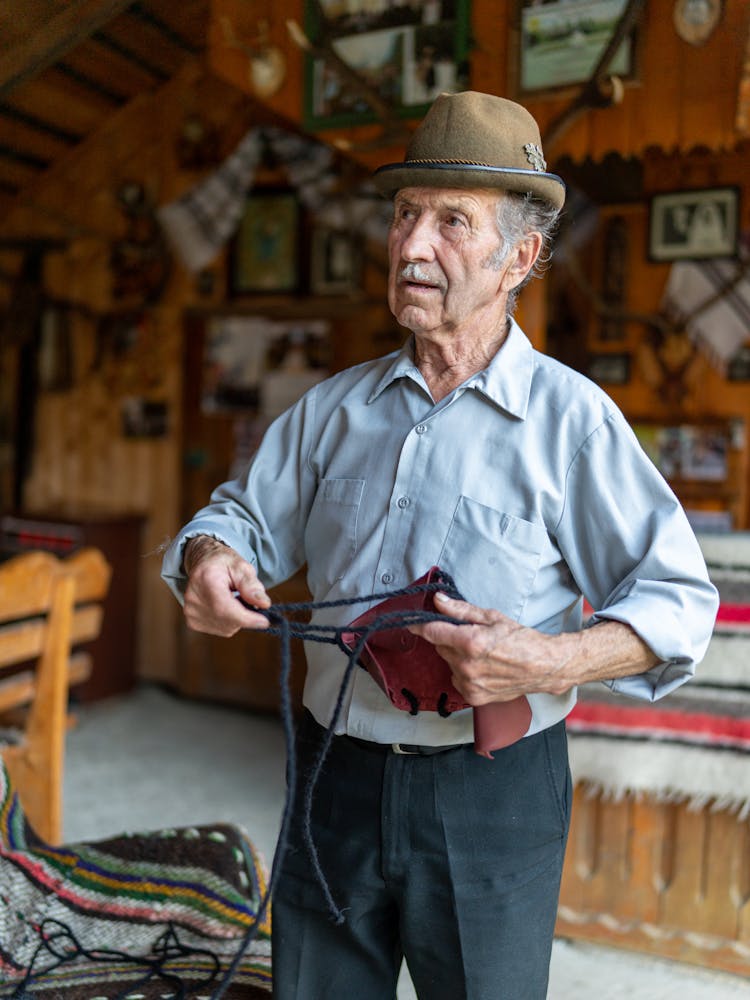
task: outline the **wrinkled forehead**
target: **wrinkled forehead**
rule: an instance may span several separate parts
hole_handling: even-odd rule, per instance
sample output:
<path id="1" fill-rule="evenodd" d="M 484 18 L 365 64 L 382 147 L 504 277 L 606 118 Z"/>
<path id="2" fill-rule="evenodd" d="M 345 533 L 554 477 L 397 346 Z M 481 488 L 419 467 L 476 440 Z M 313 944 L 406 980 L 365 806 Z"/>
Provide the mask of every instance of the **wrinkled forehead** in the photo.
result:
<path id="1" fill-rule="evenodd" d="M 495 213 L 497 205 L 505 196 L 505 192 L 479 188 L 473 189 L 420 187 L 416 186 L 398 189 L 394 197 L 394 206 L 397 210 L 405 206 L 430 209 L 442 209 L 459 211 L 474 215 L 481 215 L 485 213 Z"/>

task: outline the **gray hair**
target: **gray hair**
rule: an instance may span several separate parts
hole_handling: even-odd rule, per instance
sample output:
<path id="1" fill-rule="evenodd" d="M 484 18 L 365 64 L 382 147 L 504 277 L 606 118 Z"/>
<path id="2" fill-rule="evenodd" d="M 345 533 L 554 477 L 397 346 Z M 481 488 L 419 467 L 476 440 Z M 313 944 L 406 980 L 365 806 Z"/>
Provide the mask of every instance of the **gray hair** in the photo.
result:
<path id="1" fill-rule="evenodd" d="M 507 316 L 512 316 L 515 310 L 519 293 L 535 276 L 539 276 L 545 269 L 551 258 L 553 240 L 561 212 L 550 203 L 530 193 L 507 192 L 498 200 L 496 221 L 502 242 L 497 255 L 493 259 L 499 266 L 518 242 L 532 232 L 539 232 L 542 237 L 542 247 L 536 262 L 521 283 L 508 293 Z"/>

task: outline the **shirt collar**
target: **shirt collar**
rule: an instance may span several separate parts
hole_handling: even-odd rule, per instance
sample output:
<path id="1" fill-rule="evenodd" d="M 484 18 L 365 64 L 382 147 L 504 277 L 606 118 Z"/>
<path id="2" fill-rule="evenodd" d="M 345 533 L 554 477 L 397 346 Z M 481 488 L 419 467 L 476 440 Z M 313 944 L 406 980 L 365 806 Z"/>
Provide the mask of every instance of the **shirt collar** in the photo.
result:
<path id="1" fill-rule="evenodd" d="M 480 392 L 499 407 L 520 419 L 524 419 L 527 411 L 534 364 L 532 346 L 515 320 L 511 319 L 508 336 L 488 366 L 468 379 L 463 388 Z M 422 377 L 414 361 L 413 350 L 413 338 L 409 338 L 402 349 L 389 366 L 368 399 L 368 403 L 372 402 L 391 384 L 397 380 L 407 377 L 424 386 Z"/>
<path id="2" fill-rule="evenodd" d="M 389 385 L 399 379 L 407 377 L 424 385 L 422 377 L 414 361 L 413 340 L 413 335 L 407 339 L 402 348 L 388 367 L 369 397 L 368 404 L 374 402 Z"/>

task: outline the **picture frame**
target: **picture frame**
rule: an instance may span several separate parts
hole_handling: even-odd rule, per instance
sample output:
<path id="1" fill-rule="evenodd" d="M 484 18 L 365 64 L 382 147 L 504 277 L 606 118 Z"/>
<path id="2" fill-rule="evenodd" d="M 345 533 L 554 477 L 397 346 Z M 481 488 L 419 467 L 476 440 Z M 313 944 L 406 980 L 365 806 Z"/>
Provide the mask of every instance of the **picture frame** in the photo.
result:
<path id="1" fill-rule="evenodd" d="M 305 0 L 305 23 L 307 36 L 318 51 L 306 57 L 304 114 L 306 127 L 313 130 L 371 123 L 379 118 L 360 93 L 338 73 L 332 60 L 322 59 L 323 41 L 365 81 L 392 110 L 394 117 L 421 117 L 439 93 L 467 90 L 470 17 L 470 0 L 413 0 L 408 4 L 369 4 L 354 13 L 336 0 Z"/>
<path id="2" fill-rule="evenodd" d="M 668 262 L 690 259 L 694 260 L 733 256 L 737 254 L 739 233 L 739 189 L 729 186 L 684 190 L 654 195 L 649 204 L 648 256 L 654 262 Z"/>
<path id="3" fill-rule="evenodd" d="M 360 243 L 351 232 L 327 226 L 315 226 L 312 231 L 310 245 L 310 292 L 314 295 L 343 295 L 350 294 L 358 289 L 361 282 L 362 260 Z"/>
<path id="4" fill-rule="evenodd" d="M 328 375 L 330 368 L 330 321 L 318 318 L 273 319 L 263 315 L 238 314 L 218 314 L 210 319 L 206 327 L 201 363 L 200 388 L 201 414 L 208 416 L 245 416 L 251 414 L 274 418 L 314 384 Z"/>
<path id="5" fill-rule="evenodd" d="M 296 193 L 291 190 L 258 189 L 248 192 L 239 225 L 230 245 L 229 274 L 229 291 L 232 296 L 251 294 L 298 292 L 300 282 L 301 210 Z"/>
<path id="6" fill-rule="evenodd" d="M 168 403 L 164 400 L 155 400 L 136 395 L 124 397 L 120 402 L 120 410 L 123 436 L 128 439 L 157 439 L 164 438 L 168 432 L 169 412 Z"/>
<path id="7" fill-rule="evenodd" d="M 511 54 L 516 68 L 515 90 L 519 96 L 558 94 L 562 89 L 575 87 L 587 82 L 610 41 L 627 6 L 627 0 L 547 0 L 542 5 L 533 0 L 517 0 L 516 22 L 517 52 Z M 637 35 L 633 30 L 623 42 L 607 70 L 625 81 L 635 78 Z"/>
<path id="8" fill-rule="evenodd" d="M 725 483 L 729 475 L 729 454 L 732 447 L 731 427 L 722 422 L 661 424 L 648 421 L 634 421 L 632 427 L 642 447 L 665 478 L 694 483 Z"/>
<path id="9" fill-rule="evenodd" d="M 610 352 L 590 355 L 586 373 L 588 377 L 599 384 L 616 385 L 625 385 L 630 381 L 631 371 L 631 355 L 627 353 L 617 353 Z"/>
<path id="10" fill-rule="evenodd" d="M 727 367 L 726 376 L 727 380 L 731 382 L 746 382 L 750 381 L 750 344 L 745 344 L 729 362 Z"/>

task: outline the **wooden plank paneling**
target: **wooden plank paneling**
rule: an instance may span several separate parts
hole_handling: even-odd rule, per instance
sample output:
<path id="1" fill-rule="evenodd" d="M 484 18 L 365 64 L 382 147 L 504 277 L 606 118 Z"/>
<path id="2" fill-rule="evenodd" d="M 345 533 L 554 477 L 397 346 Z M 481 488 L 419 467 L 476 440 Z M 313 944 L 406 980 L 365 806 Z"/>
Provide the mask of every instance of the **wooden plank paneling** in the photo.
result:
<path id="1" fill-rule="evenodd" d="M 36 0 L 32 3 L 27 2 L 12 6 L 7 2 L 0 6 L 0 54 L 5 50 L 10 50 L 22 42 L 26 41 L 30 35 L 39 30 L 48 19 L 56 17 L 67 5 L 64 0 Z"/>
<path id="2" fill-rule="evenodd" d="M 149 0 L 148 12 L 153 15 L 163 24 L 167 26 L 186 44 L 194 50 L 193 54 L 200 52 L 205 48 L 209 25 L 209 9 L 204 0 L 183 0 L 177 5 L 171 0 Z M 269 4 L 264 14 L 269 14 L 274 8 Z M 287 0 L 283 0 L 283 11 L 286 12 Z M 119 21 L 115 23 L 119 26 Z"/>
<path id="3" fill-rule="evenodd" d="M 87 134 L 97 128 L 106 117 L 112 114 L 117 107 L 112 101 L 86 88 L 54 69 L 51 69 L 11 96 L 10 101 L 13 105 L 42 119 L 54 122 L 63 121 L 71 131 Z"/>
<path id="4" fill-rule="evenodd" d="M 50 18 L 46 16 L 28 33 L 3 50 L 0 62 L 0 95 L 9 93 L 23 82 L 34 77 L 68 52 L 114 16 L 129 6 L 134 0 L 71 0 L 64 8 Z"/>
<path id="5" fill-rule="evenodd" d="M 6 147 L 24 155 L 28 155 L 44 160 L 48 164 L 66 152 L 70 148 L 71 142 L 41 129 L 32 127 L 24 123 L 2 115 L 0 119 L 0 147 Z"/>
<path id="6" fill-rule="evenodd" d="M 149 90 L 163 83 L 164 79 L 155 72 L 129 59 L 124 55 L 113 50 L 101 41 L 95 38 L 76 48 L 65 60 L 67 64 L 94 81 L 98 81 L 105 88 L 114 86 L 117 92 L 129 97 L 134 96 L 144 89 Z"/>
<path id="7" fill-rule="evenodd" d="M 157 61 L 161 68 L 170 76 L 176 73 L 186 58 L 186 49 L 180 46 L 177 40 L 173 39 L 156 25 L 142 20 L 127 12 L 107 25 L 102 34 L 110 38 L 136 53 L 147 63 Z"/>
<path id="8" fill-rule="evenodd" d="M 750 855 L 750 830 L 747 821 L 727 811 L 712 811 L 710 804 L 697 809 L 685 804 L 663 804 L 647 796 L 612 802 L 579 786 L 575 790 L 571 831 L 563 876 L 557 932 L 561 936 L 585 939 L 703 965 L 750 976 L 750 939 L 748 935 L 748 859 Z"/>
<path id="9" fill-rule="evenodd" d="M 0 186 L 8 186 L 12 188 L 19 189 L 31 183 L 39 177 L 41 173 L 41 169 L 28 166 L 15 159 L 3 157 L 0 152 Z"/>
<path id="10" fill-rule="evenodd" d="M 138 669 L 142 675 L 165 681 L 173 680 L 180 660 L 176 650 L 178 606 L 159 577 L 159 546 L 178 529 L 181 458 L 179 440 L 181 321 L 183 307 L 196 300 L 192 277 L 177 267 L 163 302 L 149 313 L 151 320 L 147 337 L 152 353 L 127 353 L 118 359 L 105 352 L 102 364 L 95 364 L 98 340 L 96 323 L 86 316 L 74 314 L 72 334 L 74 381 L 69 391 L 41 394 L 37 409 L 37 453 L 25 496 L 29 512 L 58 508 L 116 512 L 133 511 L 146 515 L 139 558 L 139 602 Z M 195 182 L 195 175 L 180 175 L 174 163 L 174 134 L 187 108 L 233 128 L 242 117 L 247 98 L 191 62 L 173 82 L 114 115 L 98 137 L 70 150 L 40 185 L 35 198 L 51 212 L 70 216 L 71 226 L 93 227 L 103 235 L 74 239 L 67 253 L 47 260 L 47 279 L 50 293 L 103 312 L 112 308 L 109 260 L 111 241 L 122 234 L 124 223 L 115 197 L 117 180 L 127 176 L 143 180 L 162 201 Z M 164 438 L 135 440 L 122 438 L 121 399 L 130 393 L 166 402 L 169 426 Z M 6 231 L 28 231 L 29 217 L 17 209 L 5 222 Z"/>

